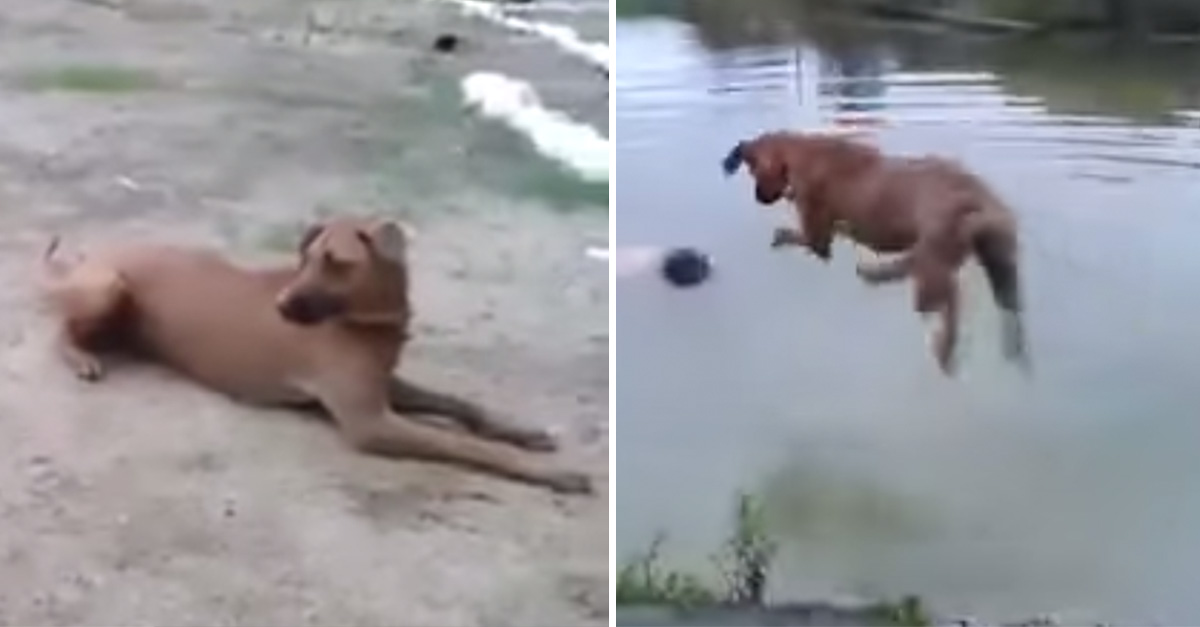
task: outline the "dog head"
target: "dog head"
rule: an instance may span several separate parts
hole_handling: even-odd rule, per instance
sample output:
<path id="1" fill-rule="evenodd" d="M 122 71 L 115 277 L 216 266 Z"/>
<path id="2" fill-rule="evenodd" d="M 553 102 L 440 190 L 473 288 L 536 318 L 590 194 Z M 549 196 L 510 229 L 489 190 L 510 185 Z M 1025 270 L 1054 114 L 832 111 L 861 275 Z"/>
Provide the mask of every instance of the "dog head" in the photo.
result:
<path id="1" fill-rule="evenodd" d="M 290 322 L 301 325 L 313 325 L 332 320 L 361 324 L 405 325 L 408 313 L 406 258 L 408 242 L 412 235 L 411 228 L 393 221 L 340 218 L 312 226 L 306 231 L 299 244 L 299 270 L 278 295 L 277 306 L 281 315 Z"/>
<path id="2" fill-rule="evenodd" d="M 818 133 L 780 132 L 765 133 L 753 139 L 740 142 L 727 154 L 722 164 L 727 175 L 735 173 L 741 163 L 745 163 L 755 181 L 755 196 L 760 204 L 771 204 L 782 198 L 794 199 L 799 190 L 794 188 L 798 184 L 808 187 L 820 186 L 838 174 L 867 167 L 879 160 L 879 153 L 874 149 L 856 142 L 851 137 Z"/>
<path id="3" fill-rule="evenodd" d="M 775 203 L 788 192 L 789 182 L 789 174 L 781 144 L 775 138 L 774 134 L 766 134 L 751 140 L 738 142 L 723 159 L 722 166 L 727 176 L 736 172 L 740 165 L 744 162 L 755 181 L 755 195 L 758 202 L 765 205 Z"/>

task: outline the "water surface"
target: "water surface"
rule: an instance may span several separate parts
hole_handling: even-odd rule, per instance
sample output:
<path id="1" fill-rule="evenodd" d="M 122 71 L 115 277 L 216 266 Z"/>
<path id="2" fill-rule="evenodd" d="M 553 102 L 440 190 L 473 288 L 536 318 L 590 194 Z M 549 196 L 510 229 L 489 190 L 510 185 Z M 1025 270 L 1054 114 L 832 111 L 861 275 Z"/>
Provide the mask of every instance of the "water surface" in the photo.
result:
<path id="1" fill-rule="evenodd" d="M 715 280 L 694 291 L 670 290 L 654 276 L 620 279 L 616 294 L 617 535 L 619 556 L 643 548 L 659 529 L 670 532 L 667 555 L 681 565 L 704 569 L 725 531 L 737 489 L 763 494 L 784 549 L 772 587 L 777 596 L 922 594 L 939 610 L 1007 620 L 1045 611 L 1114 621 L 1200 623 L 1200 600 L 1190 584 L 1200 579 L 1200 250 L 1200 130 L 1189 125 L 1198 102 L 1194 49 L 1132 49 L 1091 40 L 1022 43 L 840 24 L 814 28 L 789 16 L 757 16 L 755 3 L 692 2 L 682 15 L 629 16 L 616 25 L 617 245 L 698 245 L 716 258 Z M 999 358 L 997 321 L 978 270 L 966 273 L 969 307 L 960 378 L 946 381 L 936 371 L 906 286 L 867 288 L 852 274 L 857 249 L 841 244 L 828 267 L 801 252 L 769 250 L 772 227 L 792 218 L 786 211 L 755 206 L 746 175 L 724 179 L 718 162 L 735 141 L 771 128 L 818 126 L 837 122 L 868 125 L 879 145 L 894 153 L 934 153 L 959 158 L 990 181 L 1020 216 L 1035 377 L 1025 381 Z"/>

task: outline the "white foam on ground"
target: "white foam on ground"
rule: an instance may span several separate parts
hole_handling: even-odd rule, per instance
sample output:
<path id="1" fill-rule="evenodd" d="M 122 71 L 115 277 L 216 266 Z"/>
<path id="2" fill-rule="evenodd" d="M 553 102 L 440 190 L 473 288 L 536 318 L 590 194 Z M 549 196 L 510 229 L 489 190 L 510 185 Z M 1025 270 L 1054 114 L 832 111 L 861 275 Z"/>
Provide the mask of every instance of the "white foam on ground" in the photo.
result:
<path id="1" fill-rule="evenodd" d="M 477 0 L 449 0 L 459 6 L 465 15 L 480 17 L 514 31 L 538 36 L 550 41 L 566 51 L 607 72 L 611 64 L 611 55 L 609 46 L 605 43 L 584 41 L 575 30 L 567 26 L 531 20 L 507 14 L 500 3 Z"/>
<path id="2" fill-rule="evenodd" d="M 573 121 L 563 113 L 544 108 L 532 86 L 526 82 L 493 72 L 474 72 L 460 82 L 465 103 L 482 115 L 502 122 L 530 139 L 539 153 L 561 162 L 589 182 L 606 182 L 609 178 L 609 141 L 590 126 Z"/>
<path id="3" fill-rule="evenodd" d="M 585 255 L 590 258 L 599 261 L 609 262 L 610 257 L 610 252 L 608 248 L 592 247 L 588 247 L 585 251 Z"/>

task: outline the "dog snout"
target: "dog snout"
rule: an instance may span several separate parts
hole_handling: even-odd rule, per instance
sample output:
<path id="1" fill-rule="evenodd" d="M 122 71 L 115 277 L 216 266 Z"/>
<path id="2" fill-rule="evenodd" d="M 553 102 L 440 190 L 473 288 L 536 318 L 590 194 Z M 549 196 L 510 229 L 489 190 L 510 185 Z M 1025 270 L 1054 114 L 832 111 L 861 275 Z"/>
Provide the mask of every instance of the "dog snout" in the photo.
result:
<path id="1" fill-rule="evenodd" d="M 764 205 L 770 205 L 777 201 L 784 195 L 784 189 L 777 189 L 773 186 L 769 187 L 761 184 L 755 186 L 755 195 L 758 202 Z"/>
<path id="2" fill-rule="evenodd" d="M 342 312 L 345 308 L 338 299 L 320 293 L 302 293 L 289 295 L 281 299 L 278 305 L 278 309 L 283 318 L 290 322 L 302 325 L 311 325 L 320 323 Z"/>

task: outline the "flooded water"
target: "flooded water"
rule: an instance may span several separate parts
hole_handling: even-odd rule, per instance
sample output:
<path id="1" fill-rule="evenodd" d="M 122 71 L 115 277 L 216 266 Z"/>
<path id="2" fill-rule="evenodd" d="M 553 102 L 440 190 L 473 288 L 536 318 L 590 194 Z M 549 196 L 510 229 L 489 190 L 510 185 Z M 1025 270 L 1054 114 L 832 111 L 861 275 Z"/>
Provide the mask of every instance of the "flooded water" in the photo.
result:
<path id="1" fill-rule="evenodd" d="M 616 25 L 617 246 L 690 244 L 711 253 L 717 267 L 712 281 L 694 290 L 672 290 L 654 275 L 621 278 L 616 294 L 617 550 L 622 557 L 645 547 L 659 530 L 669 533 L 665 553 L 677 565 L 704 570 L 727 530 L 737 490 L 760 493 L 783 549 L 771 587 L 775 597 L 921 594 L 939 611 L 1010 620 L 1042 612 L 1120 622 L 1200 623 L 1200 600 L 1190 584 L 1200 579 L 1200 290 L 1200 130 L 1188 125 L 1198 104 L 1194 49 L 1128 50 L 1090 41 L 1025 44 L 856 26 L 809 29 L 815 38 L 797 38 L 798 23 L 754 14 L 754 3 L 686 3 L 687 15 L 628 16 Z M 1034 376 L 1026 381 L 999 358 L 999 326 L 977 269 L 966 274 L 970 310 L 959 378 L 943 380 L 926 349 L 926 330 L 911 310 L 907 286 L 868 288 L 854 277 L 855 248 L 842 244 L 828 267 L 801 252 L 769 250 L 772 228 L 792 218 L 787 210 L 756 206 L 746 174 L 724 178 L 718 163 L 734 142 L 767 129 L 828 125 L 837 122 L 868 125 L 877 144 L 894 153 L 935 153 L 959 158 L 990 181 L 1021 217 Z"/>

